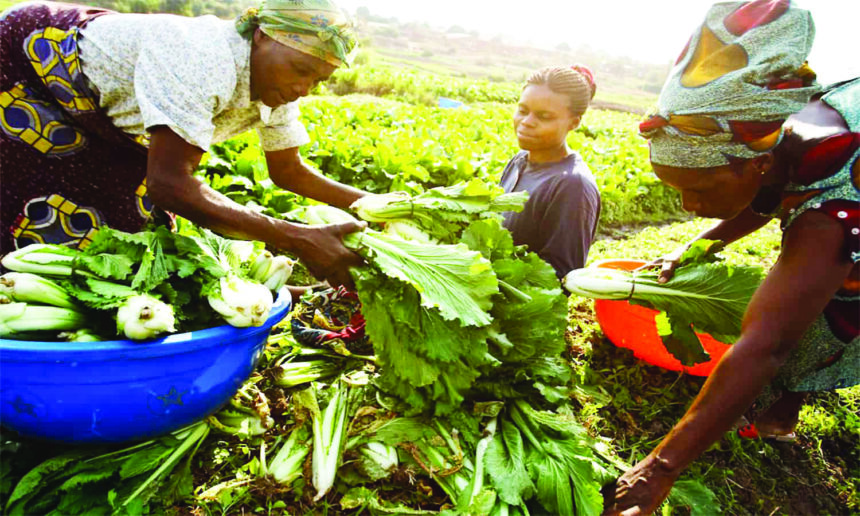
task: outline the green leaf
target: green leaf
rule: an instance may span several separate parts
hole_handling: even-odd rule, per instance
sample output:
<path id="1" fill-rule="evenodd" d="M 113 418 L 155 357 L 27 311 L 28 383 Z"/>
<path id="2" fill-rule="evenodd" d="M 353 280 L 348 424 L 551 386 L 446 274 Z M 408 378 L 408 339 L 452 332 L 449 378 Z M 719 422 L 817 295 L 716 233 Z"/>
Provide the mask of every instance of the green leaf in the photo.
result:
<path id="1" fill-rule="evenodd" d="M 693 242 L 691 246 L 683 253 L 678 264 L 682 266 L 687 265 L 703 263 L 710 263 L 717 260 L 716 253 L 723 249 L 725 245 L 723 242 L 716 240 L 700 239 Z"/>
<path id="2" fill-rule="evenodd" d="M 151 445 L 143 448 L 130 455 L 122 464 L 120 470 L 120 475 L 122 479 L 126 479 L 149 472 L 159 467 L 163 462 L 171 453 L 174 449 L 164 446 L 156 441 Z"/>
<path id="3" fill-rule="evenodd" d="M 552 514 L 562 516 L 574 516 L 574 505 L 572 489 L 566 469 L 563 464 L 550 456 L 535 451 L 528 456 L 528 467 L 535 481 L 536 491 L 536 497 L 543 507 Z"/>
<path id="4" fill-rule="evenodd" d="M 712 514 L 721 514 L 718 501 L 715 494 L 698 480 L 680 480 L 675 482 L 672 489 L 669 494 L 668 499 L 669 503 L 673 506 L 680 506 L 689 507 L 691 511 L 691 516 L 706 516 Z"/>
<path id="5" fill-rule="evenodd" d="M 667 350 L 685 366 L 691 366 L 708 361 L 711 357 L 704 349 L 698 337 L 689 323 L 672 319 L 667 312 L 662 311 L 655 318 L 658 334 Z"/>
<path id="6" fill-rule="evenodd" d="M 408 443 L 417 441 L 435 435 L 435 430 L 420 418 L 412 418 L 398 417 L 387 422 L 378 428 L 373 434 L 373 438 L 390 446 L 395 446 L 402 443 Z"/>
<path id="7" fill-rule="evenodd" d="M 344 510 L 357 509 L 369 509 L 371 514 L 424 515 L 439 514 L 435 511 L 412 509 L 402 504 L 392 504 L 380 501 L 376 492 L 365 487 L 355 487 L 346 492 L 340 500 L 340 505 Z"/>
<path id="8" fill-rule="evenodd" d="M 100 469 L 93 471 L 87 471 L 76 474 L 62 483 L 59 488 L 61 491 L 69 491 L 77 488 L 84 484 L 92 483 L 112 477 L 115 473 L 115 469 Z"/>
<path id="9" fill-rule="evenodd" d="M 82 263 L 92 272 L 102 277 L 111 279 L 124 280 L 132 273 L 134 262 L 132 258 L 126 255 L 104 253 L 100 253 L 93 256 L 81 256 Z"/>
<path id="10" fill-rule="evenodd" d="M 476 221 L 471 224 L 464 230 L 461 238 L 461 242 L 467 245 L 470 249 L 478 251 L 487 259 L 493 261 L 499 260 L 505 258 L 510 258 L 514 251 L 513 239 L 510 233 L 502 227 L 500 222 L 496 219 L 488 219 Z"/>
<path id="11" fill-rule="evenodd" d="M 24 475 L 15 487 L 6 504 L 7 510 L 12 504 L 26 496 L 31 496 L 36 493 L 42 487 L 42 483 L 51 475 L 58 472 L 62 472 L 68 465 L 76 463 L 84 455 L 81 453 L 70 453 L 49 459 L 41 463 Z"/>
<path id="12" fill-rule="evenodd" d="M 600 491 L 601 484 L 594 481 L 592 472 L 593 468 L 592 457 L 585 457 L 576 459 L 572 458 L 567 461 L 570 477 L 574 487 L 574 501 L 576 508 L 576 514 L 579 516 L 600 516 L 603 510 L 603 498 Z"/>
<path id="13" fill-rule="evenodd" d="M 436 245 L 405 241 L 397 237 L 369 230 L 347 236 L 344 241 L 349 247 L 365 250 L 369 262 L 387 275 L 411 285 L 421 295 L 421 306 L 438 309 L 443 318 L 450 320 L 459 320 L 463 325 L 476 326 L 488 325 L 491 321 L 488 311 L 492 305 L 491 297 L 498 292 L 498 283 L 490 263 L 477 252 L 469 250 L 465 245 Z"/>
<path id="14" fill-rule="evenodd" d="M 763 279 L 763 270 L 758 267 L 737 267 L 721 263 L 707 263 L 678 268 L 670 281 L 662 285 L 658 284 L 654 278 L 636 276 L 636 289 L 632 302 L 648 306 L 671 313 L 673 320 L 690 323 L 699 331 L 718 334 L 739 336 L 741 322 L 749 301 Z"/>
<path id="15" fill-rule="evenodd" d="M 140 294 L 139 292 L 127 285 L 90 278 L 87 278 L 85 281 L 90 290 L 93 294 L 108 298 L 114 298 L 123 299 Z"/>
<path id="16" fill-rule="evenodd" d="M 527 472 L 522 436 L 516 426 L 503 418 L 499 423 L 499 429 L 490 443 L 485 456 L 485 467 L 500 498 L 505 502 L 512 505 L 520 505 L 534 495 L 535 487 Z"/>

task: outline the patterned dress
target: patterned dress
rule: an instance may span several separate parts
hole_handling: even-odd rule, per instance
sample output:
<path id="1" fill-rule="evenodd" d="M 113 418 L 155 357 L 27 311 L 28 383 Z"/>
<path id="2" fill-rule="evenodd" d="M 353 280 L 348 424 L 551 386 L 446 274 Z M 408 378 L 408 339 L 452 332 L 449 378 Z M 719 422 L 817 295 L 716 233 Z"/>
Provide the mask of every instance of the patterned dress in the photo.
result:
<path id="1" fill-rule="evenodd" d="M 265 152 L 300 146 L 310 140 L 299 119 L 298 105 L 292 102 L 272 110 L 250 98 L 250 43 L 238 34 L 234 20 L 221 20 L 209 15 L 195 18 L 158 14 L 126 14 L 54 2 L 36 2 L 14 7 L 0 15 L 0 156 L 3 189 L 0 195 L 0 255 L 33 242 L 49 242 L 84 247 L 102 223 L 126 231 L 135 231 L 155 213 L 146 195 L 145 179 L 149 128 L 166 125 L 189 143 L 203 149 L 251 129 L 257 129 Z"/>
<path id="2" fill-rule="evenodd" d="M 135 193 L 135 187 L 144 180 L 146 169 L 146 151 L 113 126 L 109 118 L 97 108 L 98 101 L 82 76 L 76 42 L 77 31 L 91 20 L 109 13 L 104 10 L 56 3 L 9 10 L 0 21 L 0 158 L 3 186 L 0 195 L 0 255 L 31 242 L 85 243 L 104 221 L 104 208 L 111 212 L 111 225 L 122 230 L 134 230 L 142 221 L 137 206 L 148 208 Z"/>
<path id="3" fill-rule="evenodd" d="M 811 210 L 826 214 L 843 226 L 846 239 L 845 254 L 855 265 L 841 288 L 803 338 L 771 386 L 757 402 L 757 407 L 763 409 L 778 396 L 780 390 L 799 391 L 813 391 L 849 387 L 860 383 L 860 78 L 833 86 L 820 99 L 840 113 L 850 131 L 826 138 L 805 151 L 799 163 L 790 173 L 790 182 L 779 192 L 762 191 L 752 204 L 754 210 L 780 219 L 783 231 L 787 231 L 800 215 Z"/>

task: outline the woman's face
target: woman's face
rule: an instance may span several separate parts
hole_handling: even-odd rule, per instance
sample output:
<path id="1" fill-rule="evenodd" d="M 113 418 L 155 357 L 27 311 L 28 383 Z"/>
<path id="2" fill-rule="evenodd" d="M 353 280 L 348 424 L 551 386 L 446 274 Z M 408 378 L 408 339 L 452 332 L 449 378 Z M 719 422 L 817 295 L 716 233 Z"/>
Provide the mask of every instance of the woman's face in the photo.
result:
<path id="1" fill-rule="evenodd" d="M 335 71 L 336 67 L 323 60 L 281 44 L 268 36 L 258 28 L 254 35 L 250 60 L 251 74 L 251 100 L 260 100 L 266 105 L 272 108 L 294 101 L 300 97 L 306 96 L 317 83 L 326 79 Z"/>
<path id="2" fill-rule="evenodd" d="M 664 182 L 681 193 L 683 209 L 702 217 L 725 219 L 732 219 L 750 205 L 761 187 L 763 174 L 769 170 L 772 163 L 772 154 L 767 154 L 755 158 L 746 160 L 737 164 L 706 168 L 692 168 L 674 167 L 651 163 L 655 174 Z"/>
<path id="3" fill-rule="evenodd" d="M 547 85 L 528 85 L 523 91 L 518 105 L 513 117 L 514 128 L 521 149 L 531 151 L 537 151 L 556 148 L 564 144 L 567 134 L 579 125 L 580 117 L 575 117 L 570 113 L 568 97 L 552 91 Z"/>

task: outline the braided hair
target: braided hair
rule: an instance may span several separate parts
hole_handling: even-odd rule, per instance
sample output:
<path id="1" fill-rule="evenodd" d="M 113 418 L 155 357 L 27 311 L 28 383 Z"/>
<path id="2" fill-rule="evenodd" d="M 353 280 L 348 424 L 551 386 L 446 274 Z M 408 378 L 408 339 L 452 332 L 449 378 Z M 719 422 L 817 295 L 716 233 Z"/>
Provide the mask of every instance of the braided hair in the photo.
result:
<path id="1" fill-rule="evenodd" d="M 544 68 L 532 74 L 526 82 L 524 88 L 530 85 L 546 85 L 551 91 L 568 97 L 570 110 L 573 116 L 580 117 L 585 113 L 596 91 L 596 86 L 591 70 L 584 65 L 577 64 L 567 67 L 558 66 Z"/>

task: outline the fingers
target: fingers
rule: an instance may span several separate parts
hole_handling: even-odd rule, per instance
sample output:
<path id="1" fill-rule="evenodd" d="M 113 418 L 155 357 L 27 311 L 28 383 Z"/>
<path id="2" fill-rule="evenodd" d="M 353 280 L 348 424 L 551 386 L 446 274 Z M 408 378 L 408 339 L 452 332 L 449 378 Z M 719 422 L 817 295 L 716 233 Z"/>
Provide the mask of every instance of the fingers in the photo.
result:
<path id="1" fill-rule="evenodd" d="M 668 281 L 674 275 L 674 270 L 677 266 L 677 262 L 668 260 L 663 262 L 658 278 L 658 283 L 664 283 Z"/>
<path id="2" fill-rule="evenodd" d="M 633 272 L 636 272 L 644 270 L 653 268 L 658 266 L 662 264 L 662 259 L 658 259 L 653 261 L 652 261 L 634 269 L 633 268 Z"/>
<path id="3" fill-rule="evenodd" d="M 336 225 L 333 228 L 334 233 L 339 236 L 341 236 L 355 232 L 363 230 L 367 227 L 367 223 L 364 221 L 360 221 L 356 222 L 347 222 Z"/>
<path id="4" fill-rule="evenodd" d="M 356 287 L 351 277 L 348 273 L 344 275 L 337 275 L 341 278 L 337 280 L 336 279 L 336 283 L 343 287 L 347 290 L 351 292 L 356 292 Z"/>

